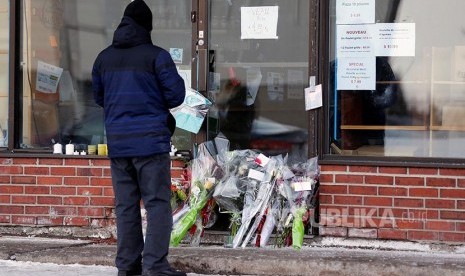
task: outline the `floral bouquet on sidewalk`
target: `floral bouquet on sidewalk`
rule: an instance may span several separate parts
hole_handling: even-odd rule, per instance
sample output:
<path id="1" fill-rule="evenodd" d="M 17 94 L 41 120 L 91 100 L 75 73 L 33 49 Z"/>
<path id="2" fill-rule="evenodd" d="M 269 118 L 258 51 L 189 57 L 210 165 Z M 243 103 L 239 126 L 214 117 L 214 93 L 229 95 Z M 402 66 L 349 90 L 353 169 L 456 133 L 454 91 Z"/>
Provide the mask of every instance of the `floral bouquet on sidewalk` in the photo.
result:
<path id="1" fill-rule="evenodd" d="M 218 179 L 222 177 L 222 169 L 217 164 L 215 160 L 206 147 L 205 143 L 199 145 L 198 155 L 192 162 L 192 180 L 188 200 L 188 208 L 175 224 L 174 223 L 171 235 L 170 245 L 174 246 L 178 246 L 181 241 L 182 241 L 189 230 L 195 223 L 200 212 L 206 205 L 210 198 L 211 198 Z"/>

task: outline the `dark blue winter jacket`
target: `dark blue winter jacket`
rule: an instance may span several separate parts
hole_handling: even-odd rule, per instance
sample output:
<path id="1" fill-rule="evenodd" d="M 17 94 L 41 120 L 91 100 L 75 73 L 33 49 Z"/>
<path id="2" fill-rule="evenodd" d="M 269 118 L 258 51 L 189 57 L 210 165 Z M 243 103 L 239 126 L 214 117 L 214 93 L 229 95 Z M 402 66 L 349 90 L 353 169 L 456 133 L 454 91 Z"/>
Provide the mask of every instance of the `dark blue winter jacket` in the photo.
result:
<path id="1" fill-rule="evenodd" d="M 106 133 L 108 146 L 108 153 L 110 158 L 121 157 L 137 157 L 169 152 L 171 135 L 167 123 L 169 109 L 179 106 L 183 102 L 185 95 L 185 86 L 169 53 L 165 50 L 152 44 L 150 33 L 131 18 L 124 16 L 114 34 L 113 43 L 99 54 L 95 61 L 92 72 L 93 89 L 95 102 L 104 108 Z"/>

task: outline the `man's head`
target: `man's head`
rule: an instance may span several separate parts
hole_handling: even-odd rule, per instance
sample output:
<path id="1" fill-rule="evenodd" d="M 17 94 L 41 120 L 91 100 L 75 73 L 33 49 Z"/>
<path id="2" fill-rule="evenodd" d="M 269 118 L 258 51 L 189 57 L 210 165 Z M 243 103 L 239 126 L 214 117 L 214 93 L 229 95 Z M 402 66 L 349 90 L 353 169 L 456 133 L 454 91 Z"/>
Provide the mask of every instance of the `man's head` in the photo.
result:
<path id="1" fill-rule="evenodd" d="M 143 0 L 135 0 L 128 4 L 124 12 L 124 16 L 127 16 L 131 18 L 138 24 L 145 28 L 149 33 L 152 29 L 152 13 L 150 9 L 147 5 Z"/>

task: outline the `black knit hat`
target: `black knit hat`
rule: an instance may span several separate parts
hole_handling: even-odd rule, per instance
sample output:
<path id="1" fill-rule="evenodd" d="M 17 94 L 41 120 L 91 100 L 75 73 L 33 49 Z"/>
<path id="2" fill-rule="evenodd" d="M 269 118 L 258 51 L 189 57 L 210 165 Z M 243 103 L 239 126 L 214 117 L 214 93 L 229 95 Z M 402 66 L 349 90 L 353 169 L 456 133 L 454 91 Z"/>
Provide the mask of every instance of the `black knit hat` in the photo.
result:
<path id="1" fill-rule="evenodd" d="M 147 5 L 143 0 L 135 0 L 128 4 L 124 12 L 124 16 L 127 16 L 131 18 L 138 24 L 145 28 L 149 33 L 152 29 L 152 13 L 150 9 Z"/>

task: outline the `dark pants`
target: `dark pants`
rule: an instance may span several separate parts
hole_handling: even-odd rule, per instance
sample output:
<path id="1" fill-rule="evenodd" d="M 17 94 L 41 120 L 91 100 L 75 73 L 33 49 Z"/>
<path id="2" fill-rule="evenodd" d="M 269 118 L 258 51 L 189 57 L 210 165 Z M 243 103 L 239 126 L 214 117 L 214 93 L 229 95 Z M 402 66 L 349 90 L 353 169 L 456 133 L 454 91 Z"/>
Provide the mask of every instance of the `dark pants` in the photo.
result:
<path id="1" fill-rule="evenodd" d="M 112 179 L 115 196 L 117 231 L 117 254 L 115 262 L 116 266 L 119 270 L 132 270 L 140 268 L 143 256 L 143 270 L 161 271 L 169 268 L 167 258 L 172 227 L 172 215 L 170 203 L 171 190 L 170 161 L 169 153 L 145 157 L 129 158 L 111 158 L 111 165 Z M 140 208 L 141 198 L 147 213 L 147 231 L 144 245 Z"/>

